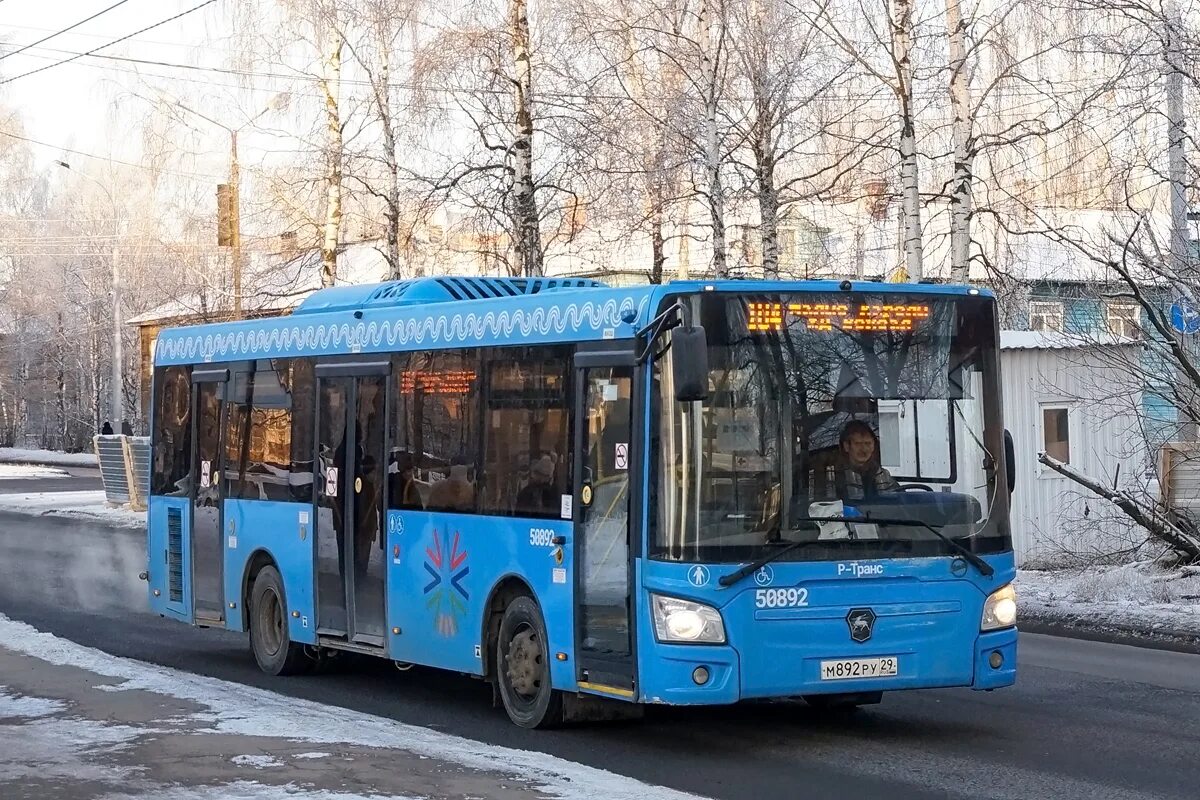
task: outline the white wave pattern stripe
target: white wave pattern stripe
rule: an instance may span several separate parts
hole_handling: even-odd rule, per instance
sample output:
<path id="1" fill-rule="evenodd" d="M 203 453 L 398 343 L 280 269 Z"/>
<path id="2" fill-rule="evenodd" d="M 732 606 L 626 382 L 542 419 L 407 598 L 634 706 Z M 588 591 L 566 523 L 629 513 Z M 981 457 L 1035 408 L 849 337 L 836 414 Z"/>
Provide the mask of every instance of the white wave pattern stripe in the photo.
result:
<path id="1" fill-rule="evenodd" d="M 518 334 L 523 337 L 560 335 L 568 331 L 598 332 L 621 325 L 624 313 L 635 312 L 640 318 L 650 299 L 628 296 L 597 302 L 575 303 L 479 313 L 473 312 L 380 322 L 295 324 L 290 317 L 271 328 L 254 330 L 240 329 L 222 333 L 188 333 L 183 331 L 161 336 L 156 348 L 164 361 L 210 361 L 216 358 L 256 355 L 262 353 L 316 353 L 335 348 L 354 351 L 439 343 L 464 343 L 481 339 L 488 335 L 494 338 L 506 338 Z"/>

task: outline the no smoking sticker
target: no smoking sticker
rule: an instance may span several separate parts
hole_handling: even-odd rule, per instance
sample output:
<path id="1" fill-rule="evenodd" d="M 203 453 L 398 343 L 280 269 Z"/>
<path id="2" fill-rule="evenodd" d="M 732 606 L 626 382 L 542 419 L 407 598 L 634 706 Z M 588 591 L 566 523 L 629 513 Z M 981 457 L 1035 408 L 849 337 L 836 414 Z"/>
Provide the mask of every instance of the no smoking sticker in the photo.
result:
<path id="1" fill-rule="evenodd" d="M 629 447 L 628 443 L 616 443 L 614 457 L 614 468 L 618 470 L 628 470 L 628 457 Z"/>

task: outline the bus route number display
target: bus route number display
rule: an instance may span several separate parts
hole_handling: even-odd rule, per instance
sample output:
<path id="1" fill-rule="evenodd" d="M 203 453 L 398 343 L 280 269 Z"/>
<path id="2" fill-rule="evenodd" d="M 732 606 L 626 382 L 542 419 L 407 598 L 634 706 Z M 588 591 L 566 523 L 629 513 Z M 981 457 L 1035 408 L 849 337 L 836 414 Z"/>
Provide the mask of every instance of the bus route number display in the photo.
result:
<path id="1" fill-rule="evenodd" d="M 798 321 L 811 331 L 882 332 L 910 332 L 930 317 L 930 306 L 926 304 L 848 303 L 830 302 L 791 302 L 785 303 L 747 302 L 747 329 L 751 332 L 765 332 L 782 330 Z"/>

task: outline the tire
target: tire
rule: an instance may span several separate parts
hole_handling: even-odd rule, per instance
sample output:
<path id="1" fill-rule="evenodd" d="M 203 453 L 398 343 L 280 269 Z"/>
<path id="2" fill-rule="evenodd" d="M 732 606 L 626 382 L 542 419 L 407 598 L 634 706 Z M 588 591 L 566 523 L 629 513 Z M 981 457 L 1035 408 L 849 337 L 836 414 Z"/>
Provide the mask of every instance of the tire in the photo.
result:
<path id="1" fill-rule="evenodd" d="M 853 711 L 864 705 L 870 705 L 879 704 L 882 699 L 882 691 L 868 692 L 837 694 L 803 695 L 803 698 L 808 705 L 816 710 L 833 712 L 842 711 Z"/>
<path id="2" fill-rule="evenodd" d="M 531 597 L 520 596 L 513 599 L 506 608 L 500 623 L 496 645 L 496 680 L 502 704 L 513 723 L 524 728 L 549 728 L 562 723 L 563 716 L 562 695 L 551 687 L 549 653 L 545 627 L 539 607 Z"/>
<path id="3" fill-rule="evenodd" d="M 312 665 L 312 660 L 305 654 L 303 645 L 291 642 L 287 625 L 288 611 L 281 577 L 275 566 L 265 566 L 257 575 L 251 591 L 249 621 L 251 650 L 258 665 L 263 672 L 280 676 L 298 674 L 307 671 Z"/>

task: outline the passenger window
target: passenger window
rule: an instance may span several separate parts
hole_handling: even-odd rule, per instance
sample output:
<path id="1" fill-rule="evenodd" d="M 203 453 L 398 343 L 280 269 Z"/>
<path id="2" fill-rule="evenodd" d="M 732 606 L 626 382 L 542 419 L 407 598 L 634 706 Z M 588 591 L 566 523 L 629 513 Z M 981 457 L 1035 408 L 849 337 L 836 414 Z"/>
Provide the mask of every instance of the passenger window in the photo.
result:
<path id="1" fill-rule="evenodd" d="M 556 519 L 561 517 L 562 496 L 570 492 L 569 348 L 559 346 L 507 348 L 491 352 L 488 364 L 485 400 L 485 460 L 482 513 Z"/>
<path id="2" fill-rule="evenodd" d="M 452 350 L 405 354 L 397 359 L 395 374 L 396 406 L 393 417 L 393 448 L 389 456 L 390 507 L 473 513 L 478 506 L 479 383 L 479 354 L 471 350 Z"/>
<path id="3" fill-rule="evenodd" d="M 291 466 L 289 482 L 291 500 L 308 503 L 313 503 L 313 465 L 314 449 L 313 426 L 315 413 L 314 408 L 314 368 L 312 359 L 297 359 L 292 360 L 290 375 L 292 411 L 291 428 Z"/>
<path id="4" fill-rule="evenodd" d="M 191 460 L 191 376 L 189 367 L 177 366 L 157 369 L 155 380 L 152 485 L 152 494 L 167 496 L 188 496 L 190 491 L 188 476 Z"/>
<path id="5" fill-rule="evenodd" d="M 290 500 L 291 443 L 292 413 L 288 360 L 258 360 L 250 372 L 235 372 L 231 377 L 228 400 L 229 406 L 226 433 L 226 457 L 227 499 Z"/>

